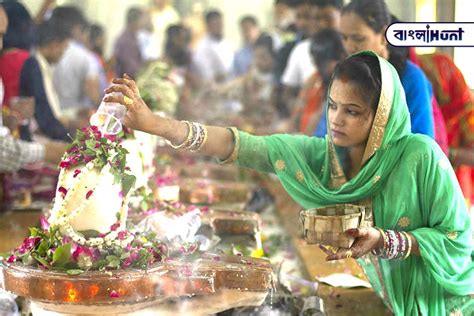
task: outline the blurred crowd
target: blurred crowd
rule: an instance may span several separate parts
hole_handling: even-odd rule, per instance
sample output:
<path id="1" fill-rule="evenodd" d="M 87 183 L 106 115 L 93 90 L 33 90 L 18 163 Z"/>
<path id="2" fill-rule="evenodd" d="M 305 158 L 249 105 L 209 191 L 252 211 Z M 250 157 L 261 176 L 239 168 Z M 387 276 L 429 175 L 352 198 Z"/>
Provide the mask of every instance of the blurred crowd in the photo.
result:
<path id="1" fill-rule="evenodd" d="M 272 27 L 264 29 L 254 15 L 241 16 L 238 26 L 242 44 L 237 50 L 233 50 L 224 32 L 224 13 L 215 9 L 207 11 L 202 18 L 206 33 L 201 36 L 164 0 L 153 0 L 148 7 L 129 7 L 126 13 L 124 30 L 114 41 L 112 56 L 104 56 L 106 33 L 102 22 L 89 21 L 80 10 L 73 6 L 55 6 L 55 1 L 45 0 L 39 12 L 33 17 L 19 1 L 2 1 L 0 31 L 3 35 L 3 48 L 0 58 L 0 72 L 3 90 L 0 171 L 14 171 L 28 163 L 45 160 L 53 162 L 58 160 L 70 135 L 78 128 L 88 125 L 90 115 L 97 109 L 103 97 L 103 92 L 113 78 L 127 74 L 136 80 L 143 98 L 153 110 L 173 117 L 191 119 L 210 124 L 232 125 L 257 134 L 280 132 L 297 133 L 322 137 L 326 135 L 326 104 L 328 84 L 336 64 L 350 54 L 365 50 L 372 50 L 393 64 L 402 81 L 410 114 L 413 132 L 425 134 L 435 139 L 457 168 L 458 177 L 467 199 L 473 195 L 474 137 L 474 112 L 471 92 L 460 71 L 449 57 L 439 53 L 417 56 L 411 48 L 394 47 L 387 43 L 384 35 L 386 27 L 398 19 L 389 12 L 384 0 L 354 0 L 343 7 L 343 0 L 274 0 Z"/>

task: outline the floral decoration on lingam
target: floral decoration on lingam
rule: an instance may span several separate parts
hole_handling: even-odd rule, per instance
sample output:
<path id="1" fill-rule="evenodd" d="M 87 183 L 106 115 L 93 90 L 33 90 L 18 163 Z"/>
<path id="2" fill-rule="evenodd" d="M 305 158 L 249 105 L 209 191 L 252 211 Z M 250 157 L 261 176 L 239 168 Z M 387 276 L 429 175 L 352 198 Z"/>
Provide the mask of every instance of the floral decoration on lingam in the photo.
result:
<path id="1" fill-rule="evenodd" d="M 198 243 L 183 243 L 172 249 L 154 232 L 146 231 L 136 231 L 127 228 L 128 198 L 136 179 L 127 166 L 127 151 L 120 145 L 121 137 L 102 135 L 96 126 L 91 126 L 78 131 L 59 164 L 60 172 L 56 194 L 49 218 L 41 217 L 41 228 L 30 228 L 30 236 L 24 239 L 23 243 L 10 253 L 0 255 L 8 264 L 19 263 L 48 270 L 64 271 L 71 275 L 78 274 L 88 270 L 97 270 L 102 271 L 129 268 L 146 268 L 155 263 L 164 261 L 169 257 L 189 259 L 199 247 Z"/>

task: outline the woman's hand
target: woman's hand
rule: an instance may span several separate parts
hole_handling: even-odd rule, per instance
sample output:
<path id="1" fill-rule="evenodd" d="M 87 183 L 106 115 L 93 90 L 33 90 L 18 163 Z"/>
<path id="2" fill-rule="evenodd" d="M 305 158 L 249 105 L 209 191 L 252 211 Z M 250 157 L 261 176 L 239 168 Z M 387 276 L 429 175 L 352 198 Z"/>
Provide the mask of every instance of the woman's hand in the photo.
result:
<path id="1" fill-rule="evenodd" d="M 383 237 L 377 229 L 373 228 L 360 228 L 358 229 L 350 229 L 345 232 L 348 235 L 356 238 L 351 248 L 337 248 L 326 246 L 320 245 L 320 249 L 324 251 L 328 255 L 325 260 L 329 261 L 343 259 L 348 258 L 352 258 L 356 259 L 359 258 L 375 249 L 379 249 L 383 247 Z"/>
<path id="2" fill-rule="evenodd" d="M 137 86 L 134 80 L 131 79 L 128 75 L 124 75 L 124 78 L 117 78 L 113 80 L 113 84 L 105 90 L 106 93 L 119 92 L 123 95 L 116 95 L 106 96 L 104 99 L 105 102 L 114 102 L 122 104 L 128 108 L 125 116 L 124 123 L 126 126 L 133 129 L 151 133 L 156 126 L 154 120 L 156 117 L 145 103 L 141 97 Z"/>

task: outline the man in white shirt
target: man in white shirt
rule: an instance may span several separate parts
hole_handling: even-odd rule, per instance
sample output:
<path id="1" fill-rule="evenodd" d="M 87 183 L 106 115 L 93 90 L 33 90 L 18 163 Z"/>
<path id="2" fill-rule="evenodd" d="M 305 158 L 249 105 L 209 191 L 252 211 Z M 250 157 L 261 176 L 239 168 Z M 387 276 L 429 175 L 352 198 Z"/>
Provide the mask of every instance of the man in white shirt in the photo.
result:
<path id="1" fill-rule="evenodd" d="M 96 106 L 100 103 L 102 95 L 102 91 L 100 91 L 100 81 L 99 77 L 101 65 L 97 61 L 92 52 L 88 50 L 85 46 L 87 35 L 87 22 L 80 11 L 74 7 L 62 6 L 64 7 L 58 7 L 53 11 L 51 19 L 57 20 L 59 24 L 67 30 L 72 38 L 69 45 L 60 61 L 56 66 L 54 70 L 54 84 L 57 91 L 60 105 L 64 116 L 71 118 L 75 117 L 77 110 Z"/>
<path id="2" fill-rule="evenodd" d="M 227 81 L 231 75 L 233 63 L 233 51 L 229 43 L 226 42 L 223 38 L 223 21 L 222 14 L 217 11 L 209 11 L 205 16 L 207 33 L 198 45 L 193 55 L 193 63 L 192 68 L 199 78 L 204 80 L 207 83 L 221 83 Z"/>
<path id="3" fill-rule="evenodd" d="M 311 58 L 310 51 L 310 46 L 311 36 L 315 34 L 320 30 L 327 28 L 339 29 L 340 12 L 342 7 L 342 0 L 311 0 L 307 2 L 310 6 L 310 18 L 309 25 L 310 37 L 295 46 L 290 55 L 288 63 L 282 78 L 282 83 L 287 87 L 292 88 L 295 93 L 302 87 L 306 81 L 316 70 L 316 68 Z"/>

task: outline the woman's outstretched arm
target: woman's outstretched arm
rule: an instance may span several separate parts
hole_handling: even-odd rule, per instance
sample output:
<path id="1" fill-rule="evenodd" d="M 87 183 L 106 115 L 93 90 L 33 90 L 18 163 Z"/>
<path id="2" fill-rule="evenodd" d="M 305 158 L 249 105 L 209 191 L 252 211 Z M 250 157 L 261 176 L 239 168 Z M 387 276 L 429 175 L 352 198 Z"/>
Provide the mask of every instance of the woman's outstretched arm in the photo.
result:
<path id="1" fill-rule="evenodd" d="M 135 81 L 126 75 L 125 78 L 120 78 L 112 80 L 114 84 L 105 91 L 106 93 L 119 92 L 123 95 L 110 95 L 105 97 L 103 101 L 110 102 L 116 102 L 125 105 L 128 110 L 126 114 L 124 124 L 131 128 L 166 138 L 174 145 L 183 144 L 187 140 L 189 132 L 189 125 L 184 122 L 162 117 L 152 113 L 141 97 Z M 207 132 L 207 139 L 200 150 L 203 155 L 213 156 L 221 160 L 225 160 L 230 157 L 234 150 L 235 144 L 234 136 L 231 130 L 222 127 L 206 126 Z"/>

